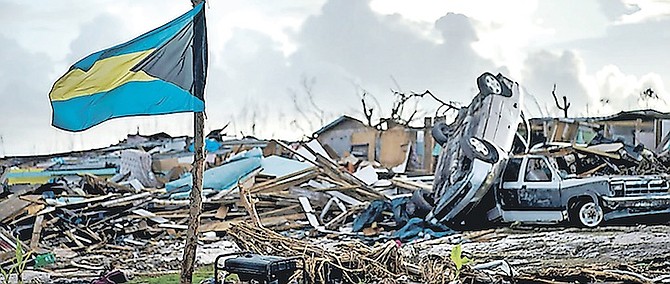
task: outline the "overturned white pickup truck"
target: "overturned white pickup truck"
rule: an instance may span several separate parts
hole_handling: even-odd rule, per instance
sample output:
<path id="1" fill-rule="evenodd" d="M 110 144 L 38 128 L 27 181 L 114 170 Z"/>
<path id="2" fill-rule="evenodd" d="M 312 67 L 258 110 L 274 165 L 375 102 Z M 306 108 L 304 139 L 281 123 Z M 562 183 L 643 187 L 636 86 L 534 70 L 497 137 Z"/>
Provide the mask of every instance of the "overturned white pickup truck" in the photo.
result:
<path id="1" fill-rule="evenodd" d="M 522 111 L 524 91 L 517 83 L 499 74 L 484 73 L 477 80 L 479 92 L 468 107 L 461 109 L 455 121 L 450 124 L 436 124 L 432 133 L 435 141 L 443 147 L 437 164 L 432 192 L 428 194 L 416 194 L 413 198 L 417 204 L 432 203 L 432 208 L 425 219 L 430 222 L 439 222 L 451 225 L 466 225 L 488 220 L 501 220 L 505 222 L 530 222 L 537 223 L 558 222 L 567 220 L 589 227 L 594 227 L 607 220 L 638 215 L 670 212 L 670 184 L 667 176 L 599 176 L 580 178 L 558 169 L 556 157 L 528 154 L 529 128 Z M 426 199 L 419 202 L 415 199 Z"/>
<path id="2" fill-rule="evenodd" d="M 500 218 L 507 223 L 516 221 L 536 223 L 559 222 L 567 220 L 586 227 L 595 227 L 603 221 L 617 218 L 649 214 L 670 213 L 670 179 L 666 176 L 649 175 L 645 176 L 598 176 L 579 178 L 559 169 L 553 157 L 541 155 L 521 155 L 509 158 L 498 186 L 494 187 L 496 202 L 496 207 L 488 212 L 489 219 L 494 220 Z"/>

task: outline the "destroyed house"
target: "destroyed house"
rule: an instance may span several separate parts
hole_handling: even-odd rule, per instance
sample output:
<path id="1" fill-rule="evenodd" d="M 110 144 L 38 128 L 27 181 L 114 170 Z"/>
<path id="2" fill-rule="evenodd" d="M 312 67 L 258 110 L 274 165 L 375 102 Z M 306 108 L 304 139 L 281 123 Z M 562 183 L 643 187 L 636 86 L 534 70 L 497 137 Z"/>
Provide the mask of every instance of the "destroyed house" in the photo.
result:
<path id="1" fill-rule="evenodd" d="M 536 118 L 530 119 L 531 131 L 531 145 L 542 142 L 564 142 L 582 144 L 588 143 L 600 132 L 605 137 L 615 140 L 621 140 L 628 144 L 635 145 L 642 144 L 649 149 L 655 149 L 658 154 L 669 147 L 670 113 L 663 113 L 655 110 L 647 109 L 648 110 L 623 111 L 611 116 L 597 117 L 567 118 Z"/>
<path id="2" fill-rule="evenodd" d="M 313 136 L 321 143 L 329 154 L 335 158 L 343 158 L 350 154 L 360 159 L 370 161 L 376 161 L 389 168 L 398 166 L 406 163 L 408 170 L 423 169 L 424 140 L 424 129 L 411 127 L 387 122 L 385 130 L 380 130 L 366 125 L 357 119 L 343 115 L 315 132 Z"/>
<path id="3" fill-rule="evenodd" d="M 343 115 L 316 131 L 313 135 L 326 149 L 330 155 L 336 154 L 339 157 L 344 157 L 346 153 L 350 153 L 360 157 L 368 157 L 367 151 L 368 147 L 367 143 L 358 144 L 354 147 L 352 143 L 352 136 L 356 133 L 366 132 L 373 129 L 357 119 L 344 115 Z M 355 148 L 355 154 L 351 148 Z"/>

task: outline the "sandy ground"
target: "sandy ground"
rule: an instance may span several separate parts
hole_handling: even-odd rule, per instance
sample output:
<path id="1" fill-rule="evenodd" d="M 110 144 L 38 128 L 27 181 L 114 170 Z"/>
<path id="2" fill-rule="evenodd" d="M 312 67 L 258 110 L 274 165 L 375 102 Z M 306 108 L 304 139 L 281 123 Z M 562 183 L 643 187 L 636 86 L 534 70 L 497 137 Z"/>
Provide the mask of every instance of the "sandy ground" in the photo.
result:
<path id="1" fill-rule="evenodd" d="M 505 260 L 521 275 L 540 275 L 554 277 L 561 279 L 561 275 L 575 274 L 584 269 L 602 271 L 612 270 L 629 271 L 651 278 L 670 274 L 670 223 L 652 225 L 612 224 L 592 229 L 561 226 L 532 226 L 502 227 L 478 231 L 462 232 L 462 238 L 451 240 L 456 242 L 460 241 L 464 252 L 472 257 L 476 263 L 483 263 L 495 260 Z M 428 254 L 449 255 L 453 244 L 437 243 L 437 240 L 416 244 L 417 248 Z"/>

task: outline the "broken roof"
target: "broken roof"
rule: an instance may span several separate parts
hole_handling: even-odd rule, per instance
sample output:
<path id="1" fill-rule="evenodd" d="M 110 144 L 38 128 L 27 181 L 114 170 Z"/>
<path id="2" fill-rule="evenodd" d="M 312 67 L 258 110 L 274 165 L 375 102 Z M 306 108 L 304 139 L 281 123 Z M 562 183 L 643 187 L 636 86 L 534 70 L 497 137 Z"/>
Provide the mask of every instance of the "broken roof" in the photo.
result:
<path id="1" fill-rule="evenodd" d="M 317 136 L 345 121 L 353 121 L 359 123 L 363 126 L 365 126 L 365 124 L 359 120 L 355 118 L 346 115 L 342 115 L 313 133 L 314 136 Z"/>
<path id="2" fill-rule="evenodd" d="M 605 121 L 611 121 L 630 120 L 643 119 L 641 120 L 650 119 L 670 119 L 670 113 L 666 113 L 651 109 L 646 109 L 644 110 L 622 111 L 614 115 L 603 117 L 598 120 Z"/>
<path id="3" fill-rule="evenodd" d="M 643 110 L 621 111 L 619 113 L 607 116 L 595 117 L 581 117 L 563 118 L 549 117 L 533 118 L 529 120 L 534 121 L 548 121 L 556 119 L 566 122 L 589 122 L 612 121 L 622 121 L 642 119 L 642 120 L 657 119 L 670 119 L 670 112 L 661 112 L 656 110 L 650 109 L 645 109 Z"/>

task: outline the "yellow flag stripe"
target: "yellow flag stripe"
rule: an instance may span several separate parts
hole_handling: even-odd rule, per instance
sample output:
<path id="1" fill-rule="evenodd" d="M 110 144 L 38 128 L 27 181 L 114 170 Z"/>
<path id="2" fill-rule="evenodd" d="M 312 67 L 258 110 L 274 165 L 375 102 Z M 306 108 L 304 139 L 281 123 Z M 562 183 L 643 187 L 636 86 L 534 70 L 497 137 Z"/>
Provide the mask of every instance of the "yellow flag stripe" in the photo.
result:
<path id="1" fill-rule="evenodd" d="M 73 69 L 60 78 L 55 84 L 50 94 L 51 101 L 60 101 L 109 91 L 119 86 L 132 81 L 152 81 L 158 79 L 147 74 L 143 71 L 135 72 L 129 70 L 155 50 L 153 49 L 121 55 L 103 59 L 98 61 L 86 72 L 80 69 Z"/>

